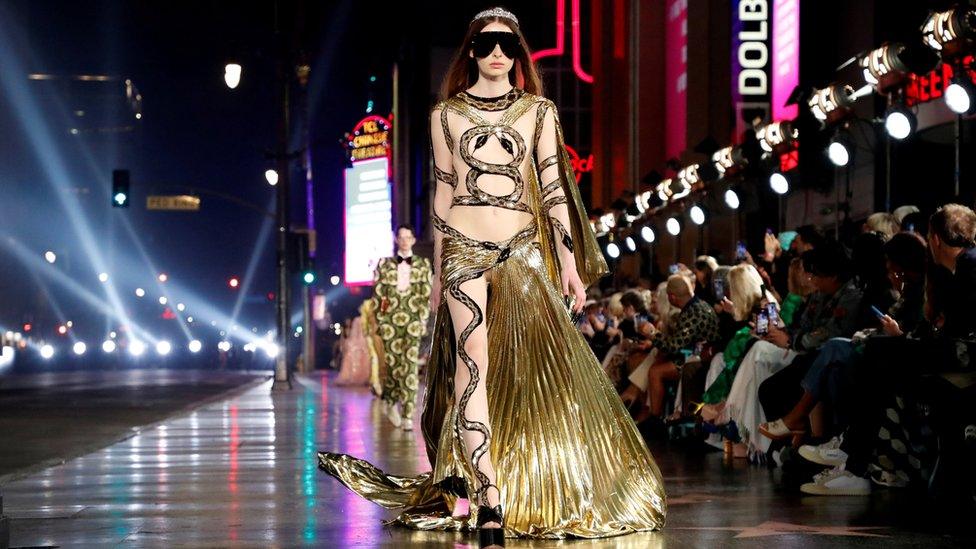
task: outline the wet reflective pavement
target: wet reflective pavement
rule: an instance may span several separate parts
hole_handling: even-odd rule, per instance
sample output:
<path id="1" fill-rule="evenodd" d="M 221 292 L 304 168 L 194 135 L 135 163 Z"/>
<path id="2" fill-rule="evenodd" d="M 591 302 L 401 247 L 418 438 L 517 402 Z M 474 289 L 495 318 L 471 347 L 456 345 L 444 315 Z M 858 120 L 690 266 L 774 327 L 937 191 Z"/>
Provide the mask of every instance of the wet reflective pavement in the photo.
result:
<path id="1" fill-rule="evenodd" d="M 166 419 L 177 413 L 229 395 L 269 376 L 269 372 L 182 370 L 146 368 L 142 369 L 54 371 L 0 376 L 0 469 L 0 485 L 29 473 L 102 448 L 133 434 L 133 431 Z"/>
<path id="2" fill-rule="evenodd" d="M 270 382 L 162 423 L 114 445 L 3 486 L 4 511 L 11 519 L 11 547 L 102 547 L 114 545 L 160 547 L 398 547 L 408 545 L 428 547 L 476 547 L 475 539 L 459 534 L 417 532 L 383 526 L 382 521 L 395 515 L 357 497 L 316 468 L 317 450 L 345 452 L 368 459 L 388 471 L 406 474 L 428 469 L 418 431 L 407 433 L 392 428 L 367 390 L 331 386 L 334 374 L 299 377 L 291 391 L 272 391 Z M 816 498 L 778 491 L 776 473 L 740 462 L 724 463 L 720 453 L 703 453 L 674 446 L 653 449 L 664 474 L 671 506 L 666 530 L 605 540 L 547 541 L 509 540 L 508 547 L 760 547 L 769 546 L 810 547 L 973 546 L 976 538 L 945 534 L 921 518 L 924 502 L 882 491 L 869 498 Z"/>

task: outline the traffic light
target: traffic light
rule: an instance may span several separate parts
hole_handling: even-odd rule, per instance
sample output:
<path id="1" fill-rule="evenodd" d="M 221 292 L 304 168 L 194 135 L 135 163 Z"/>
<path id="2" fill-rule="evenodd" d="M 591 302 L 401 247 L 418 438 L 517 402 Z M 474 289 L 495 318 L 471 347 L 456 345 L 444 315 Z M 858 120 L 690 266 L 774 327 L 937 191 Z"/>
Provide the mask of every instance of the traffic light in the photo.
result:
<path id="1" fill-rule="evenodd" d="M 112 206 L 120 208 L 129 207 L 130 199 L 130 175 L 128 170 L 114 170 L 112 182 Z"/>

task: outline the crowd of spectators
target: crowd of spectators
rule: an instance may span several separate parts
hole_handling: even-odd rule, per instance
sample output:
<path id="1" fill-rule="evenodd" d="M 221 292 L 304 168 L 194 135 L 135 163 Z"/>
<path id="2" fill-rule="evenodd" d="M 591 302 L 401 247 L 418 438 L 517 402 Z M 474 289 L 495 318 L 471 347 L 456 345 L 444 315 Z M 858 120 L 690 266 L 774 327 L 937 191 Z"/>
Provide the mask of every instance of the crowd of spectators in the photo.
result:
<path id="1" fill-rule="evenodd" d="M 957 473 L 972 486 L 974 475 L 968 463 L 976 448 L 976 415 L 967 403 L 976 389 L 976 374 L 970 364 L 976 333 L 976 213 L 966 206 L 948 203 L 927 217 L 911 206 L 869 216 L 856 236 L 840 242 L 809 225 L 778 235 L 767 233 L 755 256 L 741 248 L 733 265 L 721 265 L 713 257 L 701 256 L 685 264 L 671 265 L 667 279 L 603 294 L 594 289 L 578 325 L 647 439 L 693 435 L 733 456 L 772 466 L 790 466 L 808 473 L 798 487 L 804 493 L 820 495 L 867 495 L 875 487 L 934 486 L 936 468 L 940 477 Z"/>

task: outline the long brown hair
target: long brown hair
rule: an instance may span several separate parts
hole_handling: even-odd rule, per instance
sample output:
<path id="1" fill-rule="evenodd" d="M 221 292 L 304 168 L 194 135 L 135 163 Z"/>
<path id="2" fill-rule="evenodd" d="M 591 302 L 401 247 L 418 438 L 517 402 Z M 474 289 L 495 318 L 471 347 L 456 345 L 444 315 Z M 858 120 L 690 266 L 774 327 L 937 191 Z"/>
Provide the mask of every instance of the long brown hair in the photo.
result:
<path id="1" fill-rule="evenodd" d="M 479 74 L 477 64 L 477 60 L 469 55 L 473 36 L 481 31 L 490 23 L 497 22 L 506 26 L 517 36 L 521 46 L 521 52 L 514 61 L 513 67 L 509 74 L 509 81 L 515 86 L 535 95 L 543 95 L 543 86 L 524 37 L 516 24 L 507 18 L 497 17 L 487 17 L 475 20 L 471 23 L 462 43 L 454 55 L 447 73 L 442 83 L 440 93 L 441 99 L 445 100 L 470 87 L 477 81 Z"/>

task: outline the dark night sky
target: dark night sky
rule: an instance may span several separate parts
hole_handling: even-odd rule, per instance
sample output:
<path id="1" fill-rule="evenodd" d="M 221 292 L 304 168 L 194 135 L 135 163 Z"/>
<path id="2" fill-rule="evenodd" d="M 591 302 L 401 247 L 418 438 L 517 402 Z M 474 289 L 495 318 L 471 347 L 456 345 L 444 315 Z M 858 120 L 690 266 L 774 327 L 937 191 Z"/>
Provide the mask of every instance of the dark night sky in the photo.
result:
<path id="1" fill-rule="evenodd" d="M 225 284 L 230 275 L 243 275 L 253 254 L 264 218 L 254 211 L 205 195 L 199 213 L 148 212 L 144 206 L 146 194 L 169 194 L 185 184 L 221 192 L 260 206 L 271 206 L 272 190 L 264 181 L 265 151 L 274 146 L 275 118 L 273 2 L 78 1 L 0 1 L 4 39 L 1 78 L 26 79 L 26 73 L 107 74 L 132 79 L 144 97 L 143 120 L 136 122 L 122 107 L 120 84 L 57 84 L 20 81 L 21 95 L 0 87 L 0 182 L 5 198 L 0 205 L 0 238 L 12 237 L 38 255 L 48 248 L 59 250 L 59 266 L 92 291 L 100 291 L 82 243 L 86 237 L 69 221 L 68 209 L 78 208 L 91 230 L 91 240 L 111 268 L 124 269 L 129 280 L 119 282 L 119 292 L 127 296 L 135 286 L 152 287 L 149 271 L 123 227 L 128 219 L 155 265 L 226 314 L 237 296 Z M 341 186 L 344 157 L 337 139 L 365 114 L 366 98 L 372 95 L 381 114 L 389 111 L 389 71 L 405 44 L 455 46 L 471 15 L 491 2 L 428 2 L 385 4 L 347 1 L 282 3 L 282 23 L 294 49 L 309 52 L 313 74 L 308 89 L 320 254 L 318 265 L 324 277 L 341 271 Z M 23 264 L 0 245 L 0 283 L 8 300 L 0 323 L 19 323 L 19 314 L 43 301 Z M 263 295 L 274 289 L 272 240 L 263 249 L 244 313 L 257 324 L 270 327 L 272 308 Z M 108 207 L 112 169 L 128 168 L 132 175 L 132 208 L 119 210 Z M 223 83 L 223 65 L 231 55 L 239 59 L 245 70 L 240 88 L 229 91 Z M 293 177 L 293 225 L 304 225 L 304 187 L 297 169 Z M 550 16 L 552 1 L 522 5 L 524 24 Z M 68 314 L 86 308 L 56 286 L 51 287 Z M 102 134 L 85 130 L 89 127 L 135 124 L 136 131 Z M 300 126 L 293 124 L 293 146 L 300 146 Z M 68 133 L 72 126 L 83 129 L 79 136 Z M 379 76 L 371 91 L 369 74 Z M 73 114 L 81 108 L 87 117 Z"/>

